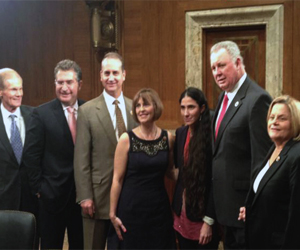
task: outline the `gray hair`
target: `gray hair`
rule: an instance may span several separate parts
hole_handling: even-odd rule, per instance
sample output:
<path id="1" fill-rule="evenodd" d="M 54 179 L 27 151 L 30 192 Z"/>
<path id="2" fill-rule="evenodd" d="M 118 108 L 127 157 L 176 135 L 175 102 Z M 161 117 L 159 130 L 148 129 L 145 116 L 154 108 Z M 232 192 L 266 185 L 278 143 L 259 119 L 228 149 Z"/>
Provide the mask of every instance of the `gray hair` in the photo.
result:
<path id="1" fill-rule="evenodd" d="M 60 61 L 56 66 L 54 70 L 54 77 L 56 80 L 56 76 L 59 70 L 65 71 L 74 70 L 75 74 L 76 72 L 76 77 L 78 82 L 82 80 L 82 71 L 78 64 L 75 62 L 69 59 L 65 59 L 65 60 Z"/>
<path id="2" fill-rule="evenodd" d="M 210 53 L 211 54 L 218 51 L 223 48 L 227 51 L 231 58 L 234 63 L 237 59 L 237 58 L 241 58 L 240 59 L 243 65 L 243 58 L 240 53 L 240 50 L 238 46 L 235 42 L 231 41 L 223 41 L 218 43 L 217 43 L 211 48 Z"/>

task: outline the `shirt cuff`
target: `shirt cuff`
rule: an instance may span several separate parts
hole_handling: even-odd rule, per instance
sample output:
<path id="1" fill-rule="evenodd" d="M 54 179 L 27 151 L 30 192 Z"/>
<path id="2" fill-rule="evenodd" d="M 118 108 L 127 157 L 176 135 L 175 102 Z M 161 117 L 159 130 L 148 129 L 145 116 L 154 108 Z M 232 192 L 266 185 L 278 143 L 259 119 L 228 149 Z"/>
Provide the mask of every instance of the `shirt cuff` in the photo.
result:
<path id="1" fill-rule="evenodd" d="M 207 216 L 204 216 L 203 221 L 210 226 L 212 226 L 214 223 L 214 219 Z"/>

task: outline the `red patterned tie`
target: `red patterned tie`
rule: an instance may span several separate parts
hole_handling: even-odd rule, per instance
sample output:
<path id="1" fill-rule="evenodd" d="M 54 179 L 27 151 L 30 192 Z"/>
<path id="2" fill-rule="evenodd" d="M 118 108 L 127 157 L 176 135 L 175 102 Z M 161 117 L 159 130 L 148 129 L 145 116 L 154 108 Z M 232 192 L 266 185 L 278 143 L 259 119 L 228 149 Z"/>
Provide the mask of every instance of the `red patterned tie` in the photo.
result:
<path id="1" fill-rule="evenodd" d="M 68 116 L 68 123 L 74 144 L 75 144 L 76 134 L 76 119 L 75 114 L 74 110 L 75 111 L 74 107 L 69 106 L 68 108 L 67 106 Z"/>
<path id="2" fill-rule="evenodd" d="M 223 99 L 223 105 L 219 118 L 217 122 L 217 125 L 215 131 L 215 138 L 217 138 L 219 128 L 223 118 L 226 112 L 227 107 L 228 103 L 228 97 L 225 93 L 225 95 Z"/>

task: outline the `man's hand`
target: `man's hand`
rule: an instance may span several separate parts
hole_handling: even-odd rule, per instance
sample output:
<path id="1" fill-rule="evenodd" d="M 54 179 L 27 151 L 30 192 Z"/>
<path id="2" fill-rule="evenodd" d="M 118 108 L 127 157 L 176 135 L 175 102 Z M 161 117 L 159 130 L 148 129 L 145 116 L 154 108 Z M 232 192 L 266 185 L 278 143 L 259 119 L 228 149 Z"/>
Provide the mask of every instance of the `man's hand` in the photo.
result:
<path id="1" fill-rule="evenodd" d="M 85 200 L 80 203 L 82 210 L 83 214 L 90 215 L 88 216 L 93 217 L 95 212 L 95 208 L 93 200 Z"/>

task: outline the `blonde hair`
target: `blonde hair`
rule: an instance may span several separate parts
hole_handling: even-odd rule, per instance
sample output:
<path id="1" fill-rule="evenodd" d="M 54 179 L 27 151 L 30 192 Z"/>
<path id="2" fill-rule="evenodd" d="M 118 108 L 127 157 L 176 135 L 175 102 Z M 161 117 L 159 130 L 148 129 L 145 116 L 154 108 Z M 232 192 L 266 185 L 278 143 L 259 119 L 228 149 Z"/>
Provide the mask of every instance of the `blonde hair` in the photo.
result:
<path id="1" fill-rule="evenodd" d="M 293 140 L 298 141 L 300 141 L 300 102 L 292 97 L 288 95 L 282 95 L 284 96 L 280 96 L 274 99 L 270 105 L 269 108 L 267 116 L 267 121 L 275 104 L 285 104 L 288 108 L 290 112 L 291 116 L 291 120 L 292 132 Z"/>

